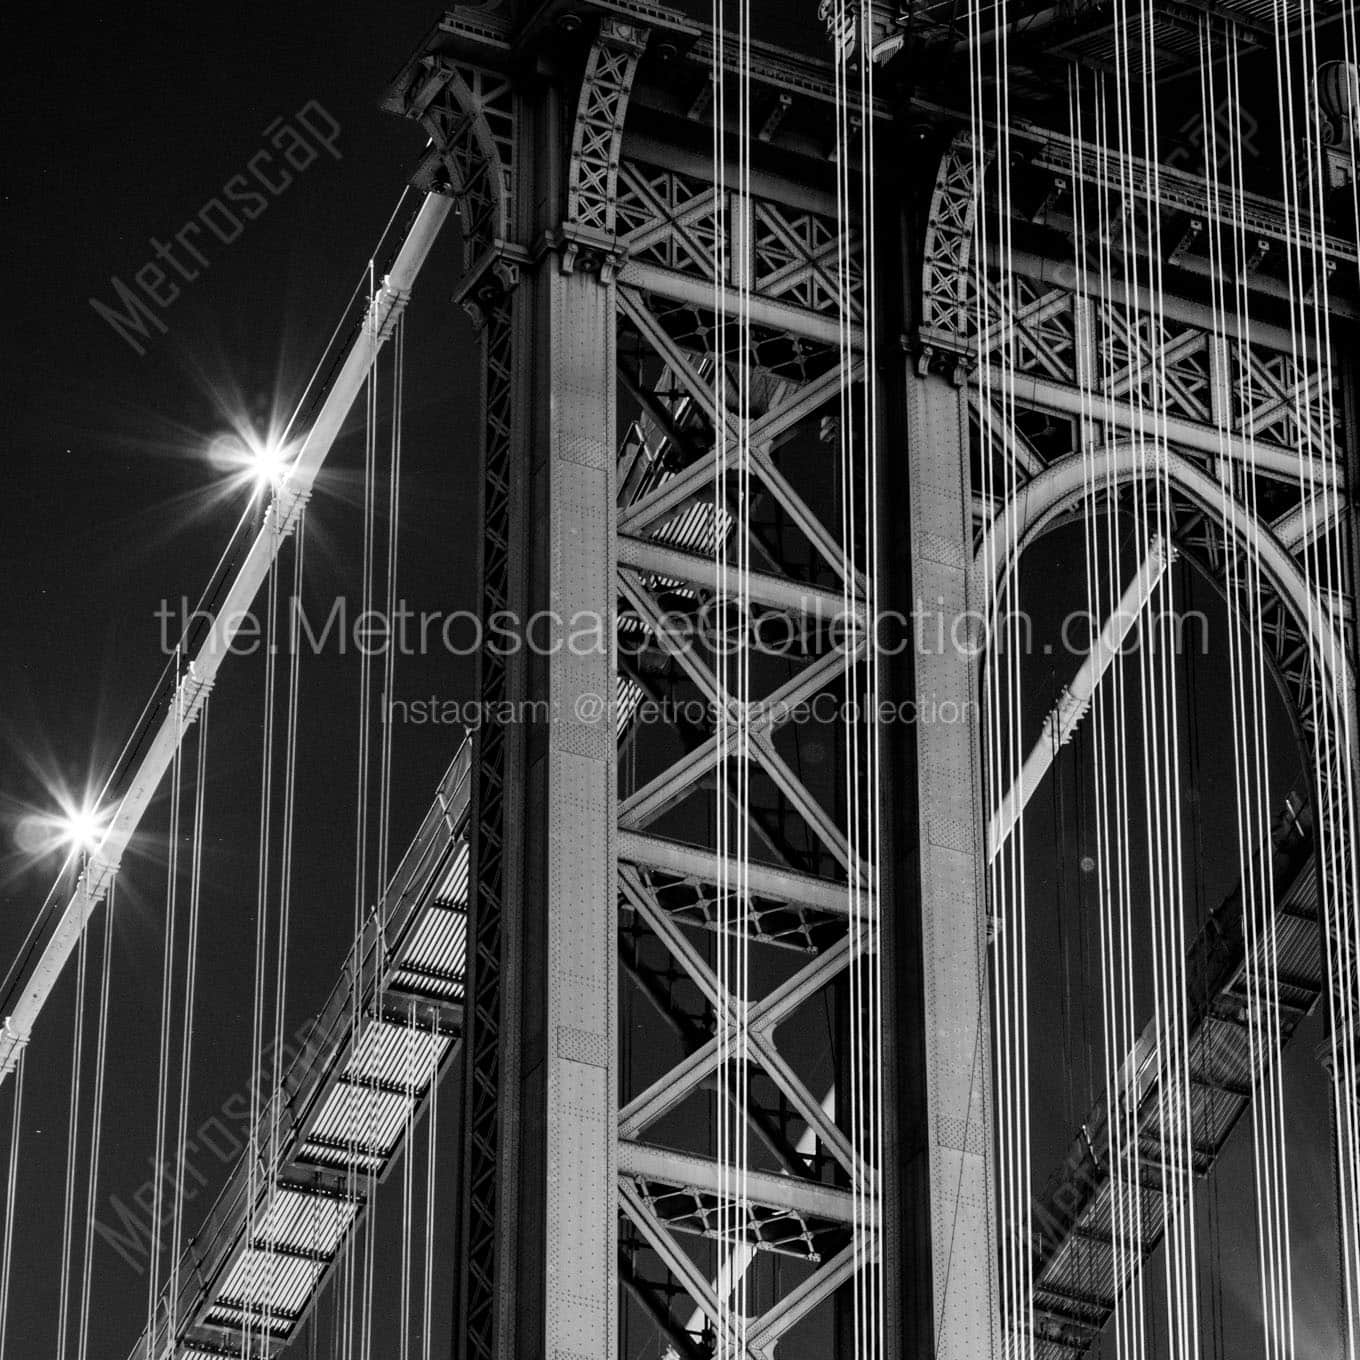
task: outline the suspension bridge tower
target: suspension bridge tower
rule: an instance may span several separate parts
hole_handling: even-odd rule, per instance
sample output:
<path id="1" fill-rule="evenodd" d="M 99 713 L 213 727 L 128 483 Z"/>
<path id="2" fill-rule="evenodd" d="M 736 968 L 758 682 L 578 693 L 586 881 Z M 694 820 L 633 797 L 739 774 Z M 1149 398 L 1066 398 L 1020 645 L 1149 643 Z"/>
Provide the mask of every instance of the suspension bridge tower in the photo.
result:
<path id="1" fill-rule="evenodd" d="M 251 1108 L 247 1150 L 191 1240 L 155 1241 L 146 1330 L 132 1360 L 283 1355 L 333 1279 L 372 1310 L 374 1236 L 360 1272 L 356 1231 L 405 1144 L 408 1221 L 414 1129 L 442 1084 L 457 1124 L 454 1341 L 456 1360 L 1007 1360 L 1143 1354 L 1152 1310 L 1176 1354 L 1199 1355 L 1197 1192 L 1241 1123 L 1252 1126 L 1262 1315 L 1293 1320 L 1282 1061 L 1292 1038 L 1319 1011 L 1332 1116 L 1343 1353 L 1360 1338 L 1360 874 L 1355 859 L 1354 534 L 1357 80 L 1354 9 L 1234 0 L 1075 0 L 1055 5 L 823 0 L 815 48 L 796 53 L 751 34 L 750 4 L 674 9 L 642 0 L 496 1 L 449 10 L 390 84 L 383 106 L 423 131 L 419 207 L 308 411 L 308 430 L 232 547 L 130 748 L 97 843 L 49 901 L 5 998 L 0 1080 L 16 1072 L 38 1016 L 203 706 L 244 612 L 270 579 L 347 412 L 371 379 L 445 219 L 456 215 L 464 264 L 457 292 L 480 344 L 478 727 L 447 773 L 409 851 L 372 901 L 361 869 L 353 950 L 324 1010 Z M 1048 1035 L 1031 1031 L 1049 925 L 1024 854 L 1028 806 L 1080 730 L 1094 772 L 1080 829 L 1091 976 L 1063 1004 L 1091 1014 L 1081 1112 Z M 1185 572 L 1208 581 L 1229 622 L 1222 727 L 1233 739 L 1239 886 L 1218 906 L 1191 902 L 1184 673 L 1169 659 Z M 1090 630 L 1037 711 L 1020 648 L 1023 559 L 1056 533 L 1077 534 Z M 1272 703 L 1285 713 L 1308 774 L 1298 795 L 1277 802 L 1261 731 Z M 1274 70 L 1280 137 L 1249 110 Z M 410 1257 L 402 1251 L 401 1348 L 411 1348 Z M 201 838 L 205 724 L 199 726 L 194 836 Z M 428 1236 L 423 1324 L 429 1354 L 433 1250 Z M 1135 627 L 1154 641 L 1128 661 Z"/>
<path id="2" fill-rule="evenodd" d="M 1100 495 L 1126 502 L 1141 479 L 1156 481 L 1170 537 L 1230 593 L 1235 553 L 1259 553 L 1272 666 L 1302 714 L 1315 707 L 1318 640 L 1343 671 L 1350 655 L 1299 562 L 1320 514 L 1345 530 L 1350 389 L 1332 358 L 1272 321 L 1299 255 L 1325 246 L 1311 219 L 1154 162 L 1146 145 L 1099 153 L 1062 108 L 1047 126 L 1017 116 L 1070 89 L 1071 63 L 1110 66 L 1116 19 L 1110 6 L 1059 7 L 1018 23 L 990 84 L 964 19 L 941 5 L 823 7 L 831 32 L 818 58 L 718 37 L 706 22 L 640 0 L 554 1 L 532 11 L 454 9 L 391 86 L 388 103 L 430 136 L 417 184 L 457 202 L 466 261 L 459 299 L 477 320 L 483 357 L 481 613 L 489 629 L 498 615 L 606 621 L 607 646 L 481 656 L 482 699 L 541 706 L 541 722 L 488 721 L 474 740 L 457 1333 L 463 1359 L 644 1355 L 644 1337 L 670 1356 L 869 1353 L 855 1291 L 871 1302 L 876 1340 L 892 1355 L 1000 1357 L 1003 1314 L 988 965 L 988 834 L 979 655 L 919 620 L 966 620 L 996 601 L 979 546 L 989 535 L 997 574 L 1091 490 L 1082 454 L 1099 444 Z M 1110 1150 L 1092 1148 L 1031 1264 L 1030 1344 L 1057 1358 L 1087 1351 L 1162 1226 L 1123 1262 L 1110 1219 Z M 687 644 L 731 599 L 799 640 L 753 666 L 740 754 L 727 737 L 716 651 Z M 1164 75 L 1220 61 L 1223 41 L 1265 44 L 1260 15 L 1158 5 L 1139 11 Z M 915 722 L 872 721 L 883 756 L 867 811 L 851 723 L 791 720 L 822 697 L 869 695 Z M 1100 196 L 1118 196 L 1134 229 L 1119 269 L 1100 272 L 1073 247 L 1083 215 Z M 853 1117 L 865 971 L 877 972 L 881 1105 L 872 1121 Z M 1230 495 L 1261 475 L 1283 483 L 1307 463 L 1291 504 L 1224 529 L 1217 468 L 1231 467 Z M 849 393 L 868 390 L 875 414 L 867 493 L 837 485 Z M 1221 299 L 1227 236 L 1247 222 L 1259 323 L 1249 334 Z M 840 646 L 836 628 L 866 615 L 912 618 L 900 645 Z M 749 1126 L 749 1154 L 736 1180 L 718 1145 L 724 1117 Z M 1152 408 L 1162 423 L 1157 471 L 1132 447 Z M 740 988 L 720 966 L 726 932 L 751 950 Z M 738 837 L 714 802 L 733 797 L 725 764 L 743 766 Z M 1209 1121 L 1191 1140 L 1209 1165 L 1233 1121 Z M 1295 979 L 1308 1005 L 1323 991 L 1321 949 Z M 1011 112 L 1003 145 L 990 110 L 967 107 L 970 87 Z M 1073 1284 L 1073 1253 L 1104 1263 L 1095 1288 Z M 1208 1066 L 1195 1079 L 1244 1102 L 1243 1089 Z M 869 826 L 880 858 L 870 894 L 861 859 Z M 1354 272 L 1354 245 L 1332 241 L 1330 263 Z M 854 537 L 855 508 L 877 518 L 879 533 Z M 740 1336 L 726 1301 L 744 1278 Z"/>
<path id="3" fill-rule="evenodd" d="M 851 1345 L 846 1306 L 859 1272 L 882 1272 L 891 1353 L 998 1354 L 987 1067 L 979 734 L 975 722 L 927 722 L 894 729 L 884 772 L 895 815 L 883 821 L 888 1078 L 881 1144 L 870 1148 L 848 1119 L 851 973 L 868 966 L 840 720 L 798 728 L 789 715 L 864 688 L 865 648 L 836 645 L 836 625 L 864 610 L 868 577 L 899 607 L 919 595 L 951 619 L 968 611 L 971 513 L 959 287 L 968 251 L 967 180 L 918 127 L 886 97 L 848 109 L 850 125 L 879 124 L 885 302 L 871 325 L 862 307 L 861 167 L 838 203 L 837 124 L 848 100 L 831 63 L 754 43 L 743 78 L 735 47 L 681 12 L 630 2 L 449 12 L 394 83 L 388 104 L 426 129 L 431 143 L 416 184 L 458 202 L 466 266 L 458 298 L 477 320 L 483 353 L 481 612 L 488 627 L 497 616 L 607 622 L 608 647 L 481 657 L 482 700 L 542 706 L 541 723 L 487 722 L 474 741 L 457 1334 L 466 1359 L 631 1355 L 628 1338 L 656 1334 L 679 1357 L 731 1351 L 719 1292 L 748 1276 L 750 1353 L 768 1356 L 800 1333 L 828 1350 Z M 724 863 L 713 825 L 720 764 L 734 759 L 712 718 L 721 705 L 713 652 L 678 643 L 712 618 L 724 591 L 799 640 L 753 679 L 744 864 Z M 845 395 L 876 373 L 886 446 L 872 503 L 894 507 L 874 561 L 843 541 L 836 434 Z M 885 701 L 962 708 L 975 689 L 973 661 L 959 651 L 901 648 L 874 685 Z M 736 1100 L 720 1044 L 745 1009 L 741 1106 L 753 1148 L 738 1199 L 714 1146 L 720 1107 Z M 748 547 L 719 578 L 717 539 L 734 531 L 738 445 L 749 454 Z M 740 931 L 752 950 L 745 995 L 731 994 L 716 965 L 718 931 Z M 741 82 L 752 137 L 741 177 L 736 129 L 716 122 Z M 737 415 L 722 409 L 739 384 L 749 406 Z"/>

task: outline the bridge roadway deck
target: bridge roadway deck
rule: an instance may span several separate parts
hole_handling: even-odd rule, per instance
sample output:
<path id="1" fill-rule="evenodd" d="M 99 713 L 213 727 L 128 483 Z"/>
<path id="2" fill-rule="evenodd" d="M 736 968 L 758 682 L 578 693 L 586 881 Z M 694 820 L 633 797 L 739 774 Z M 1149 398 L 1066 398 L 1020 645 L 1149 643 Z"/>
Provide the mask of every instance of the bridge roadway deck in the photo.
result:
<path id="1" fill-rule="evenodd" d="M 161 1299 L 151 1348 L 144 1332 L 131 1353 L 131 1360 L 213 1360 L 214 1356 L 274 1356 L 294 1337 L 365 1215 L 370 1197 L 395 1160 L 442 1072 L 448 1068 L 461 1032 L 468 868 L 467 824 L 470 748 L 466 742 L 441 781 L 436 797 L 317 1018 L 303 1035 L 275 1099 L 263 1104 L 256 1128 L 257 1160 L 243 1154 L 182 1258 L 175 1278 Z"/>
<path id="2" fill-rule="evenodd" d="M 1089 1112 L 1061 1167 L 1039 1194 L 1034 1205 L 1034 1360 L 1072 1360 L 1089 1352 L 1115 1310 L 1117 1300 L 1163 1238 L 1165 1204 L 1183 1202 L 1188 1184 L 1181 1156 L 1171 1154 L 1162 1128 L 1187 1127 L 1185 1093 L 1168 1080 L 1154 1023 L 1148 1023 L 1120 1071 L 1113 1108 L 1119 1127 L 1137 1133 L 1112 1149 L 1110 1093 Z M 1273 949 L 1267 948 L 1268 931 L 1257 930 L 1249 953 L 1240 888 L 1211 914 L 1190 949 L 1187 970 L 1191 1176 L 1207 1177 L 1255 1093 L 1261 1077 L 1247 1021 L 1249 975 L 1254 969 L 1277 1008 L 1280 1051 L 1324 993 L 1325 969 L 1316 864 L 1311 831 L 1291 818 L 1277 828 L 1270 865 L 1274 886 Z"/>

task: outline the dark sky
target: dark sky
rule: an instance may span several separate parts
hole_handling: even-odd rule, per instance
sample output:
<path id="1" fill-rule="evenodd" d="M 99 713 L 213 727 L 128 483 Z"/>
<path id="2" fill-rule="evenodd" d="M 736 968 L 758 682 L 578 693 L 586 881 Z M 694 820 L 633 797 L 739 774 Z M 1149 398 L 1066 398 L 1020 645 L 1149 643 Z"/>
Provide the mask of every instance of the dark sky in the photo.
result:
<path id="1" fill-rule="evenodd" d="M 159 604 L 198 597 L 245 503 L 206 459 L 208 443 L 242 415 L 262 429 L 272 412 L 290 413 L 398 201 L 424 139 L 374 107 L 384 85 L 438 15 L 438 5 L 406 2 L 376 6 L 299 3 L 203 7 L 169 3 L 108 7 L 84 20 L 39 7 L 7 24 L 5 220 L 7 308 L 4 474 L 0 499 L 0 780 L 6 850 L 25 811 L 49 808 L 54 781 L 73 787 L 106 774 L 161 669 Z M 475 355 L 467 318 L 449 303 L 457 254 L 447 235 L 410 310 L 402 592 L 425 609 L 470 604 L 475 542 Z M 214 701 L 194 1121 L 217 1109 L 247 1081 L 254 912 L 254 832 L 262 679 L 255 660 L 229 667 Z M 328 654 L 304 672 L 297 901 L 289 1011 L 298 1022 L 324 999 L 350 941 L 356 663 Z M 116 1225 L 108 1196 L 129 1199 L 146 1182 L 151 1154 L 164 871 L 164 799 L 124 874 L 115 937 L 109 1119 L 98 1214 Z M 209 265 L 162 314 L 168 329 L 137 355 L 91 307 L 153 258 L 151 238 L 169 239 L 267 144 L 265 127 L 315 101 L 340 125 L 338 161 L 322 154 L 233 243 L 203 246 Z M 73 988 L 68 976 L 39 1027 L 26 1099 L 21 1233 L 8 1354 L 53 1353 Z M 309 519 L 309 595 L 323 613 L 338 591 L 354 594 L 362 442 L 351 433 L 337 448 Z M 394 840 L 403 846 L 459 740 L 456 729 L 410 728 L 397 734 Z M 96 1254 L 94 1355 L 126 1356 L 145 1319 L 145 1282 L 102 1244 Z M 0 957 L 8 964 L 51 882 L 55 864 L 8 853 L 0 892 Z M 473 681 L 467 661 L 443 657 L 402 666 L 395 694 L 467 698 Z M 441 1297 L 436 1320 L 446 1332 L 449 1307 Z"/>
<path id="2" fill-rule="evenodd" d="M 41 6 L 8 21 L 3 203 L 7 294 L 4 469 L 0 502 L 0 837 L 0 961 L 8 962 L 51 883 L 54 865 L 10 850 L 22 816 L 106 773 L 161 669 L 159 606 L 200 592 L 246 500 L 227 493 L 205 450 L 237 418 L 257 425 L 292 409 L 421 152 L 421 134 L 375 109 L 381 89 L 438 14 L 438 5 L 396 0 L 385 4 L 122 5 L 87 19 Z M 468 320 L 447 302 L 456 273 L 452 234 L 431 261 L 410 311 L 401 590 L 415 608 L 469 608 L 474 565 L 476 356 Z M 203 951 L 194 1110 L 211 1111 L 244 1085 L 254 908 L 254 806 L 262 677 L 258 662 L 243 661 L 224 676 L 213 704 Z M 324 656 L 303 669 L 304 716 L 295 928 L 302 961 L 289 982 L 294 1023 L 320 1004 L 349 942 L 356 685 L 353 659 Z M 129 1197 L 145 1182 L 151 1138 L 163 883 L 164 801 L 148 821 L 141 855 L 129 858 L 115 930 L 115 995 L 109 1080 L 115 1092 L 99 1198 Z M 267 144 L 266 127 L 312 103 L 339 123 L 338 160 L 322 154 L 231 244 L 205 243 L 208 265 L 161 314 L 168 329 L 135 353 L 91 307 L 153 259 L 152 238 L 170 239 Z M 69 976 L 43 1018 L 30 1067 L 10 1355 L 52 1353 L 73 991 Z M 360 444 L 353 421 L 310 512 L 309 595 L 324 609 L 337 592 L 354 589 Z M 425 726 L 396 733 L 395 845 L 400 849 L 458 742 L 455 730 Z M 96 1257 L 96 1354 L 122 1360 L 142 1326 L 145 1284 L 106 1247 Z M 468 660 L 439 656 L 401 662 L 395 697 L 470 698 L 473 678 Z M 765 31 L 784 42 L 816 30 L 810 1 L 771 8 Z M 1325 1152 L 1303 1161 L 1310 1184 L 1325 1176 Z M 1058 882 L 1061 868 L 1045 861 L 1035 872 Z"/>

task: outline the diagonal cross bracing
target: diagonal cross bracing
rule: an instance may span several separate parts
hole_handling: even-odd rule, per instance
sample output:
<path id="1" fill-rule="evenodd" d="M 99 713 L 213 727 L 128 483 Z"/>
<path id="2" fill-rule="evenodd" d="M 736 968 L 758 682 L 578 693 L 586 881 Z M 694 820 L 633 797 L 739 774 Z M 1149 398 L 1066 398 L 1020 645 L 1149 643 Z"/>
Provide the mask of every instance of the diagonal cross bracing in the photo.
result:
<path id="1" fill-rule="evenodd" d="M 851 693 L 865 658 L 863 565 L 855 561 L 794 481 L 799 464 L 779 457 L 786 440 L 834 417 L 844 386 L 863 380 L 864 359 L 855 353 L 796 381 L 751 373 L 767 404 L 746 423 L 732 415 L 721 447 L 714 433 L 690 446 L 692 459 L 620 498 L 615 534 L 618 593 L 636 627 L 654 639 L 651 655 L 676 684 L 703 697 L 711 719 L 619 796 L 616 837 L 620 905 L 631 942 L 642 934 L 667 960 L 646 976 L 629 971 L 648 1003 L 664 1008 L 667 979 L 682 978 L 706 1014 L 675 1026 L 685 1055 L 648 1083 L 624 1091 L 617 1117 L 619 1198 L 631 1234 L 667 1276 L 668 1304 L 662 1323 L 681 1355 L 705 1328 L 734 1360 L 742 1343 L 723 1332 L 724 1298 L 767 1252 L 801 1259 L 817 1268 L 795 1285 L 776 1285 L 773 1306 L 749 1324 L 743 1352 L 756 1360 L 772 1357 L 779 1339 L 877 1259 L 878 1185 L 873 1156 L 814 1094 L 793 1043 L 781 1049 L 779 1030 L 867 963 L 874 909 L 845 831 L 823 803 L 828 794 L 775 741 L 815 695 Z M 707 647 L 691 645 L 688 617 L 738 594 L 754 608 L 790 618 L 817 647 L 785 660 L 787 674 L 763 674 L 748 699 L 749 742 L 741 756 L 764 777 L 816 851 L 820 871 L 721 856 L 704 832 L 680 815 L 659 835 L 661 820 L 714 781 L 736 700 L 724 694 Z M 745 1068 L 779 1106 L 772 1131 L 764 1107 L 744 1111 L 754 1134 L 768 1146 L 778 1170 L 745 1169 L 737 1192 L 731 1170 L 709 1152 L 695 1153 L 683 1133 L 695 1097 L 731 1099 L 721 1051 L 745 1021 Z M 749 452 L 751 486 L 785 517 L 813 564 L 804 580 L 778 553 L 778 544 L 750 544 L 759 571 L 733 565 L 720 577 L 716 549 L 726 538 L 729 564 L 738 558 L 736 484 L 739 451 Z M 624 286 L 619 289 L 619 316 L 713 423 L 718 407 L 714 369 L 685 354 L 657 323 L 655 301 Z M 701 932 L 742 931 L 754 945 L 801 951 L 808 959 L 781 980 L 727 990 Z M 713 1260 L 701 1268 L 677 1240 L 687 1235 L 720 1242 Z M 730 512 L 725 520 L 714 511 L 725 495 Z"/>
<path id="2" fill-rule="evenodd" d="M 1080 723 L 1104 674 L 1120 655 L 1126 639 L 1138 624 L 1142 613 L 1174 557 L 1174 549 L 1159 536 L 1154 537 L 1150 549 L 1069 685 L 1065 686 L 1057 704 L 1045 720 L 1042 733 L 1022 765 L 1013 784 L 994 809 L 988 831 L 988 856 L 994 859 L 1024 813 L 1035 792 L 1055 760 L 1057 749 L 1068 742 Z"/>

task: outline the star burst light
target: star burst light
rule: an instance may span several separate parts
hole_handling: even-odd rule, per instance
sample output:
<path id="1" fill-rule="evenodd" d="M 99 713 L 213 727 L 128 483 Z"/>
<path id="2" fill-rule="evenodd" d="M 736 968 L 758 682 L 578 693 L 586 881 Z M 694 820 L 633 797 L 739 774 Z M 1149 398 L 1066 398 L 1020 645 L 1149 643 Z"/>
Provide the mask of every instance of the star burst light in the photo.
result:
<path id="1" fill-rule="evenodd" d="M 95 808 L 89 807 L 77 807 L 63 813 L 57 820 L 57 829 L 63 841 L 71 849 L 90 855 L 97 848 L 102 838 L 104 830 L 103 819 Z"/>
<path id="2" fill-rule="evenodd" d="M 92 802 L 77 802 L 58 794 L 56 809 L 42 812 L 32 811 L 20 818 L 15 833 L 16 847 L 25 854 L 38 857 L 57 852 L 68 854 L 91 855 L 100 846 L 108 824 L 107 814 Z"/>
<path id="3" fill-rule="evenodd" d="M 288 476 L 296 449 L 275 432 L 271 430 L 262 435 L 242 425 L 213 439 L 208 447 L 208 459 L 211 466 L 227 475 L 232 482 L 249 484 L 258 495 L 279 488 Z"/>

